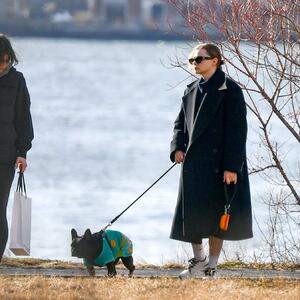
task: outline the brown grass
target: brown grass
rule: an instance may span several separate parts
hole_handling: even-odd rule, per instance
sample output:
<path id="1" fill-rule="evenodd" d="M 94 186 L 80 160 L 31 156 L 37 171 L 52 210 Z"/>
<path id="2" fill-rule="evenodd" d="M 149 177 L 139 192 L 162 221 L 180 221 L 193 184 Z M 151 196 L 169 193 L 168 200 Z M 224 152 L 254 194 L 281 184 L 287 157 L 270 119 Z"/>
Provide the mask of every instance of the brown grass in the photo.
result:
<path id="1" fill-rule="evenodd" d="M 218 265 L 219 270 L 220 269 L 237 268 L 244 268 L 262 270 L 298 270 L 300 269 L 300 265 L 299 264 L 285 263 L 265 263 L 251 262 L 247 263 L 240 261 L 228 261 Z"/>
<path id="2" fill-rule="evenodd" d="M 33 258 L 10 258 L 4 257 L 1 262 L 1 266 L 13 267 L 18 268 L 29 268 L 42 269 L 46 268 L 57 269 L 69 269 L 80 268 L 84 268 L 82 263 L 78 263 L 65 261 L 53 260 L 49 260 Z"/>
<path id="3" fill-rule="evenodd" d="M 56 260 L 50 260 L 31 258 L 6 258 L 4 257 L 1 262 L 2 266 L 22 268 L 36 268 L 41 269 L 45 268 L 60 269 L 72 269 L 77 268 L 84 269 L 83 264 L 81 263 L 72 262 Z M 292 270 L 300 269 L 300 265 L 294 264 L 282 263 L 284 264 L 270 264 L 250 263 L 246 263 L 239 261 L 230 261 L 217 265 L 219 269 L 237 268 L 262 269 Z M 142 269 L 179 269 L 184 267 L 184 264 L 174 263 L 168 263 L 163 265 L 141 264 L 136 264 L 136 267 Z M 118 267 L 123 268 L 123 265 L 120 261 Z"/>
<path id="4" fill-rule="evenodd" d="M 145 279 L 135 278 L 117 278 L 113 279 L 105 278 L 63 278 L 53 277 L 53 278 L 37 276 L 30 277 L 10 276 L 2 276 L 0 282 L 0 299 L 7 300 L 34 300 L 51 299 L 55 300 L 100 299 L 115 299 L 119 300 L 126 299 L 153 299 L 157 300 L 164 299 L 182 299 L 186 300 L 193 299 L 225 299 L 223 300 L 253 299 L 257 300 L 266 299 L 278 300 L 299 299 L 300 291 L 300 281 L 281 279 L 254 279 L 256 280 L 243 279 L 187 280 L 182 280 L 170 278 L 149 278 Z"/>

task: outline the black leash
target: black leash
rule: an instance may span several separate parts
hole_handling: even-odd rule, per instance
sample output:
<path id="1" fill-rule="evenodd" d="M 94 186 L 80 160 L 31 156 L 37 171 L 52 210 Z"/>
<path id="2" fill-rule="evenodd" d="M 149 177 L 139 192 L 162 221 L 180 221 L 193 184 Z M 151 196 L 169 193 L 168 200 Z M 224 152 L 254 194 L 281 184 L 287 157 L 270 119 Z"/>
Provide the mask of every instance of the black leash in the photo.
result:
<path id="1" fill-rule="evenodd" d="M 104 233 L 106 229 L 110 226 L 122 215 L 134 204 L 148 191 L 160 180 L 178 163 L 175 163 L 166 171 L 150 186 L 137 198 L 126 208 L 118 215 L 105 226 L 101 231 Z"/>
<path id="2" fill-rule="evenodd" d="M 224 184 L 224 191 L 226 203 L 225 206 L 225 213 L 230 213 L 230 211 L 231 203 L 235 196 L 237 192 L 237 184 L 234 184 L 233 188 L 233 192 L 231 197 L 229 199 L 228 189 L 230 185 L 227 185 L 226 181 Z"/>

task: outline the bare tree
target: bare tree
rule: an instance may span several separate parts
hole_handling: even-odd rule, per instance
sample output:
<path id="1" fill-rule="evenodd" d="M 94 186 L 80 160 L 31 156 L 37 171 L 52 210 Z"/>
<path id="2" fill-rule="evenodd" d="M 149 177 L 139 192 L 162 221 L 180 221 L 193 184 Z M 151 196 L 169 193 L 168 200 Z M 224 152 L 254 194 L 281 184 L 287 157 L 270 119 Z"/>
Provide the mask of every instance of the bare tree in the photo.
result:
<path id="1" fill-rule="evenodd" d="M 271 231 L 274 239 L 274 229 L 280 236 L 279 226 L 286 222 L 281 218 L 287 218 L 293 223 L 292 228 L 299 230 L 300 194 L 300 103 L 299 99 L 300 89 L 300 0 L 168 0 L 182 15 L 193 32 L 196 40 L 213 42 L 221 48 L 229 72 L 245 91 L 247 105 L 258 124 L 257 129 L 257 146 L 256 156 L 252 156 L 249 162 L 250 174 L 258 174 L 273 187 L 273 191 L 267 201 L 272 215 Z M 300 243 L 299 232 L 291 231 L 294 246 Z M 282 246 L 272 244 L 273 258 L 282 250 Z M 185 67 L 178 61 L 174 64 L 179 67 Z M 289 157 L 289 152 L 293 152 L 293 158 Z M 284 235 L 283 226 L 280 235 Z M 275 219 L 278 224 L 273 224 Z M 269 237 L 265 239 L 271 241 Z"/>

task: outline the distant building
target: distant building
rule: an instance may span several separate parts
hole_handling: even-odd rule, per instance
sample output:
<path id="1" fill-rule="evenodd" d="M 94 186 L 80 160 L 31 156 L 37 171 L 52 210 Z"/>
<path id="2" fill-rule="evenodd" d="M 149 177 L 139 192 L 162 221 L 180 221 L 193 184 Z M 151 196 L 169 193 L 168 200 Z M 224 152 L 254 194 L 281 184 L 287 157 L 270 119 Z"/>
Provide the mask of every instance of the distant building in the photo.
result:
<path id="1" fill-rule="evenodd" d="M 13 1 L 8 0 L 4 0 L 0 2 L 0 18 L 2 18 L 6 16 L 10 16 L 12 17 L 14 13 L 14 5 Z"/>
<path id="2" fill-rule="evenodd" d="M 184 20 L 174 7 L 167 3 L 163 0 L 143 0 L 143 19 L 146 26 L 151 28 L 155 28 L 159 27 L 161 29 L 168 29 L 169 25 L 176 26 L 180 26 L 183 24 Z"/>
<path id="3" fill-rule="evenodd" d="M 4 19 L 19 18 L 24 18 L 28 17 L 29 13 L 29 8 L 26 0 L 1 0 L 0 3 L 0 18 Z"/>
<path id="4" fill-rule="evenodd" d="M 38 20 L 39 24 L 56 23 L 68 23 L 70 26 L 77 25 L 88 28 L 97 28 L 106 30 L 115 29 L 120 29 L 137 31 L 145 29 L 159 29 L 163 30 L 168 29 L 170 24 L 176 27 L 183 24 L 183 19 L 173 7 L 163 0 L 0 0 L 0 17 L 2 21 L 13 19 L 19 19 Z"/>
<path id="5" fill-rule="evenodd" d="M 130 27 L 139 26 L 141 23 L 141 17 L 142 13 L 141 8 L 141 0 L 87 0 L 88 4 L 88 8 L 93 14 L 96 21 L 105 25 L 114 26 L 121 27 L 119 26 L 126 27 Z"/>
<path id="6" fill-rule="evenodd" d="M 53 1 L 57 4 L 57 8 L 60 10 L 66 10 L 72 13 L 80 11 L 83 11 L 88 9 L 88 0 L 55 0 Z M 46 1 L 44 0 L 44 2 L 49 2 L 51 1 Z"/>
<path id="7" fill-rule="evenodd" d="M 87 0 L 89 4 L 89 9 L 93 12 L 96 19 L 101 23 L 112 26 L 123 27 L 129 27 L 131 28 L 145 26 L 149 28 L 165 27 L 168 22 L 178 25 L 183 23 L 182 18 L 174 8 L 162 0 Z"/>

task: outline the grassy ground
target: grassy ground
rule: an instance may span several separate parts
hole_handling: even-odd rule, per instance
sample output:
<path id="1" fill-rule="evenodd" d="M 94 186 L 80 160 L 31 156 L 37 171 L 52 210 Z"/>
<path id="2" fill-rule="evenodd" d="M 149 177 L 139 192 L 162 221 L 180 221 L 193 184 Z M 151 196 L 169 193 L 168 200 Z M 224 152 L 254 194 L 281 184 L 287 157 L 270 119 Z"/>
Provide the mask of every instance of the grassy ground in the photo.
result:
<path id="1" fill-rule="evenodd" d="M 120 300 L 124 299 L 128 300 L 135 299 L 170 299 L 174 298 L 187 300 L 192 299 L 222 299 L 226 300 L 251 299 L 259 300 L 264 299 L 280 300 L 285 299 L 300 300 L 300 281 L 276 278 L 272 279 L 245 279 L 241 278 L 205 280 L 200 279 L 180 280 L 176 278 L 135 278 L 119 277 L 112 279 L 103 277 L 97 278 L 74 278 L 49 277 L 37 276 L 0 276 L 0 299 L 7 300 L 31 300 L 53 299 L 57 300 L 61 299 L 65 300 L 72 299 L 116 299 Z M 46 260 L 26 258 L 4 258 L 1 263 L 1 267 L 38 268 L 66 269 L 83 268 L 82 263 L 77 263 L 54 260 Z M 246 264 L 239 262 L 228 262 L 219 266 L 222 268 L 240 268 L 271 269 L 299 269 L 299 266 L 291 265 L 272 265 Z M 144 265 L 137 266 L 141 268 L 182 268 L 184 265 L 174 264 L 167 264 L 162 266 Z M 122 264 L 118 267 L 122 268 Z"/>
<path id="2" fill-rule="evenodd" d="M 260 279 L 252 280 L 241 279 L 189 280 L 182 280 L 170 278 L 149 278 L 145 279 L 137 278 L 116 278 L 112 279 L 106 278 L 54 278 L 35 276 L 31 277 L 3 276 L 0 281 L 0 299 L 7 300 L 32 300 L 53 299 L 57 300 L 94 299 L 116 299 L 120 300 L 125 299 L 156 299 L 182 299 L 186 300 L 193 299 L 223 299 L 227 300 L 250 299 L 268 299 L 277 300 L 299 299 L 300 291 L 300 282 L 298 281 L 279 279 Z"/>
<path id="3" fill-rule="evenodd" d="M 69 262 L 65 261 L 54 260 L 50 260 L 31 258 L 6 258 L 4 257 L 1 262 L 2 266 L 26 268 L 42 268 L 65 269 L 80 268 L 85 269 L 82 263 Z M 300 265 L 290 264 L 285 263 L 281 264 L 267 264 L 251 263 L 247 263 L 236 261 L 232 261 L 230 262 L 226 262 L 218 265 L 218 269 L 235 268 L 264 269 L 265 270 L 271 269 L 282 270 L 291 270 L 300 269 Z M 177 268 L 179 269 L 184 267 L 184 264 L 172 263 L 161 265 L 141 265 L 137 264 L 136 267 L 146 269 L 146 268 L 159 269 L 171 269 Z M 118 267 L 122 268 L 123 266 L 121 262 Z"/>

